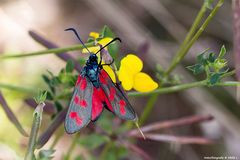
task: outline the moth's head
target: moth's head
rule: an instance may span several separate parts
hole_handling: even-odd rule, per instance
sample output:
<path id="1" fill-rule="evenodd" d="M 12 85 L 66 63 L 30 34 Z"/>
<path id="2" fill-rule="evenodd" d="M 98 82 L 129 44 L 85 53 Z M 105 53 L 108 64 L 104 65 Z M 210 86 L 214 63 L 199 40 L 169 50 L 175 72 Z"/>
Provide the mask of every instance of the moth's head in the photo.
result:
<path id="1" fill-rule="evenodd" d="M 96 54 L 91 54 L 89 57 L 88 62 L 92 64 L 95 63 L 99 62 L 98 61 L 98 58 Z"/>

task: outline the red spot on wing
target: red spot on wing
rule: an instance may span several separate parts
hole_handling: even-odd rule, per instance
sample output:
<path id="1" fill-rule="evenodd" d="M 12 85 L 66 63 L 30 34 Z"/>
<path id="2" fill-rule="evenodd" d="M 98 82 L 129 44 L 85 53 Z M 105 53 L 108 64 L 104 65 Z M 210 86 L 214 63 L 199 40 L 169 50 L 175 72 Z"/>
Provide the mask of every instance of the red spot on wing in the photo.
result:
<path id="1" fill-rule="evenodd" d="M 74 103 L 77 104 L 78 104 L 79 100 L 79 97 L 76 95 L 74 98 Z"/>
<path id="2" fill-rule="evenodd" d="M 69 115 L 71 119 L 75 118 L 77 116 L 77 112 L 70 112 L 70 115 Z"/>
<path id="3" fill-rule="evenodd" d="M 87 106 L 87 104 L 86 100 L 82 99 L 83 100 L 80 100 L 79 104 L 81 105 L 79 106 L 86 108 Z"/>
<path id="4" fill-rule="evenodd" d="M 85 90 L 87 86 L 87 82 L 86 78 L 83 78 L 81 82 L 80 87 L 81 90 Z"/>
<path id="5" fill-rule="evenodd" d="M 120 100 L 119 103 L 120 107 L 120 111 L 121 115 L 125 115 L 126 114 L 125 105 L 126 107 L 126 102 L 124 100 Z"/>
<path id="6" fill-rule="evenodd" d="M 109 100 L 112 101 L 113 101 L 116 94 L 116 91 L 114 87 L 111 87 L 110 89 Z"/>
<path id="7" fill-rule="evenodd" d="M 93 90 L 92 101 L 92 115 L 91 119 L 94 120 L 100 115 L 103 109 L 103 102 L 105 101 L 104 97 L 104 93 L 102 89 L 103 88 L 95 88 L 95 86 Z"/>
<path id="8" fill-rule="evenodd" d="M 109 77 L 106 71 L 105 70 L 101 70 L 101 74 L 104 79 Z"/>
<path id="9" fill-rule="evenodd" d="M 100 77 L 100 83 L 105 84 L 106 86 L 107 83 L 105 78 L 101 76 Z"/>
<path id="10" fill-rule="evenodd" d="M 80 116 L 78 116 L 77 112 L 70 112 L 70 115 L 69 115 L 71 119 L 75 119 L 76 124 L 78 125 L 82 125 L 82 120 Z"/>
<path id="11" fill-rule="evenodd" d="M 80 75 L 79 75 L 75 85 L 76 86 L 79 84 L 82 78 Z"/>

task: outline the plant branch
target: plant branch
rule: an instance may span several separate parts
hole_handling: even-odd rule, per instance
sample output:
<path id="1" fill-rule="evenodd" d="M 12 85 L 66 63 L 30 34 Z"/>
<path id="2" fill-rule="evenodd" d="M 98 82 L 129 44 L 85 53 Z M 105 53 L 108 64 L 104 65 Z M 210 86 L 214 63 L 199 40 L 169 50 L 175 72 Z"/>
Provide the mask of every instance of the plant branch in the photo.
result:
<path id="1" fill-rule="evenodd" d="M 31 93 L 36 94 L 37 92 L 37 90 L 33 88 L 27 88 L 19 86 L 17 86 L 9 84 L 0 83 L 0 88 L 11 90 L 20 92 Z"/>
<path id="2" fill-rule="evenodd" d="M 28 135 L 26 131 L 25 131 L 15 115 L 8 105 L 4 97 L 1 92 L 0 90 L 0 104 L 2 107 L 8 118 L 15 126 L 21 134 L 27 137 Z"/>
<path id="3" fill-rule="evenodd" d="M 8 55 L 4 55 L 0 56 L 0 60 L 6 59 L 17 58 L 22 58 L 24 57 L 35 56 L 49 54 L 60 54 L 64 52 L 79 50 L 83 49 L 84 47 L 84 46 L 79 44 L 80 45 L 74 45 L 69 47 L 61 48 L 56 48 L 45 50 L 34 52 L 18 54 Z M 87 43 L 84 45 L 88 47 L 95 45 L 94 44 L 93 42 L 92 42 L 91 43 Z"/>
<path id="4" fill-rule="evenodd" d="M 151 96 L 148 101 L 145 107 L 144 108 L 143 112 L 140 117 L 139 122 L 139 126 L 142 126 L 144 123 L 148 118 L 153 109 L 154 105 L 158 98 L 158 95 L 160 94 L 155 94 Z"/>
<path id="5" fill-rule="evenodd" d="M 70 160 L 72 152 L 74 151 L 74 147 L 75 148 L 78 141 L 79 135 L 81 134 L 77 133 L 73 139 L 71 144 L 64 159 L 66 160 Z"/>
<path id="6" fill-rule="evenodd" d="M 201 81 L 200 81 L 189 83 L 178 85 L 173 86 L 169 87 L 161 88 L 155 90 L 151 92 L 144 93 L 140 92 L 130 92 L 129 91 L 128 96 L 138 97 L 136 96 L 146 96 L 156 94 L 162 94 L 171 93 L 184 90 L 191 88 L 205 86 L 207 81 L 205 80 Z"/>
<path id="7" fill-rule="evenodd" d="M 177 53 L 173 59 L 173 60 L 170 65 L 170 66 L 167 70 L 165 74 L 167 77 L 170 74 L 185 56 L 188 52 L 189 50 L 192 46 L 198 39 L 202 33 L 208 25 L 209 23 L 216 14 L 219 9 L 222 5 L 224 1 L 225 0 L 219 0 L 215 7 L 214 8 L 204 22 L 198 30 L 191 40 L 189 38 L 189 42 L 188 42 L 182 47 L 180 49 Z M 199 22 L 200 24 L 200 21 Z"/>
<path id="8" fill-rule="evenodd" d="M 36 146 L 36 141 L 38 133 L 39 128 L 40 128 L 42 117 L 43 108 L 45 105 L 44 103 L 40 103 L 35 110 L 33 114 L 33 122 L 30 136 L 28 145 L 28 149 L 25 157 L 25 160 L 31 160 L 36 159 L 34 153 Z"/>
<path id="9" fill-rule="evenodd" d="M 162 129 L 170 128 L 178 126 L 189 125 L 194 123 L 198 123 L 212 120 L 214 118 L 210 115 L 195 115 L 193 116 L 185 117 L 177 119 L 169 120 L 166 121 L 153 123 L 149 125 L 142 127 L 141 128 L 142 132 L 146 132 L 145 133 L 150 131 L 154 131 Z M 137 134 L 139 133 L 137 129 L 133 129 L 135 130 L 129 131 L 128 135 L 132 135 Z"/>
<path id="10" fill-rule="evenodd" d="M 207 138 L 201 137 L 184 136 L 167 135 L 165 134 L 151 134 L 149 133 L 144 135 L 146 136 L 146 139 L 150 140 L 159 141 L 168 142 L 172 142 L 182 144 L 200 144 L 204 145 L 208 144 L 212 144 L 215 142 L 212 140 Z M 142 136 L 136 135 L 132 136 L 135 137 L 139 137 L 139 138 Z"/>

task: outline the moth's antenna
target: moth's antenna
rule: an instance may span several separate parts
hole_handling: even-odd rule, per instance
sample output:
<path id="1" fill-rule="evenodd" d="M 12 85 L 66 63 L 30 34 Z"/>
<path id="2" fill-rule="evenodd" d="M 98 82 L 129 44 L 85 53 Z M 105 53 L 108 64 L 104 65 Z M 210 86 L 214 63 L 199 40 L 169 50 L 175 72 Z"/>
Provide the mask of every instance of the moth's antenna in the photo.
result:
<path id="1" fill-rule="evenodd" d="M 117 41 L 121 42 L 121 39 L 117 37 L 115 38 L 108 43 L 106 45 L 99 49 L 99 51 L 94 54 L 96 54 L 106 47 L 110 44 L 113 43 L 113 42 L 119 40 Z"/>
<path id="2" fill-rule="evenodd" d="M 79 35 L 75 29 L 73 28 L 68 28 L 63 31 L 73 31 L 76 36 L 80 42 L 86 49 L 90 54 L 92 54 L 85 45 L 81 39 Z"/>

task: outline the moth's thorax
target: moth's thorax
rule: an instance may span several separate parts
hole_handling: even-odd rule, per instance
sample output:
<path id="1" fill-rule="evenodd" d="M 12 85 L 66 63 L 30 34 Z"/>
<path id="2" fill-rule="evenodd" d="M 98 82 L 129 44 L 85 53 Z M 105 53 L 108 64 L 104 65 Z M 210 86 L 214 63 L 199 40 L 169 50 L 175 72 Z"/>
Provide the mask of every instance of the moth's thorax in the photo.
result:
<path id="1" fill-rule="evenodd" d="M 98 58 L 95 54 L 91 54 L 88 60 L 87 61 L 86 65 L 83 70 L 84 73 L 83 73 L 89 80 L 90 81 L 91 81 L 95 88 L 96 87 L 98 88 L 100 86 L 99 81 L 99 71 Z"/>

